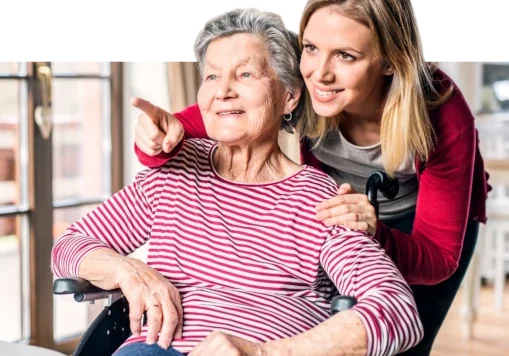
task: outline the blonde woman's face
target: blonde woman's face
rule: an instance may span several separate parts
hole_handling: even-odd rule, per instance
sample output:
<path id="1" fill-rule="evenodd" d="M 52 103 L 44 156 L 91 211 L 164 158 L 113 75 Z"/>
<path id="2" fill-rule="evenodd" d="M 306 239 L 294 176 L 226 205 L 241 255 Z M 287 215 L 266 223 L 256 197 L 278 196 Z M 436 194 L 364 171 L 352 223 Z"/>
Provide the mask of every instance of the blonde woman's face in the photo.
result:
<path id="1" fill-rule="evenodd" d="M 332 117 L 342 112 L 354 114 L 362 116 L 379 110 L 383 97 L 383 89 L 384 77 L 387 73 L 376 54 L 369 28 L 355 21 L 340 14 L 329 6 L 318 10 L 311 16 L 303 34 L 303 51 L 300 68 L 312 100 L 313 109 L 319 116 Z"/>

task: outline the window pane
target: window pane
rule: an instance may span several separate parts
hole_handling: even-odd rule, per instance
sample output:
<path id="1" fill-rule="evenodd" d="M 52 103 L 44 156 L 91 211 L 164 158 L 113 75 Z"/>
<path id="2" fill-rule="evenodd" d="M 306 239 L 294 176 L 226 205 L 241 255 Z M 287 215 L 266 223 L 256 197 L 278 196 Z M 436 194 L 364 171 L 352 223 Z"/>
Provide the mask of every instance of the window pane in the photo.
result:
<path id="1" fill-rule="evenodd" d="M 19 67 L 19 63 L 17 62 L 0 62 L 0 74 L 17 74 L 18 72 Z"/>
<path id="2" fill-rule="evenodd" d="M 75 302 L 72 295 L 67 295 L 63 296 L 54 296 L 54 339 L 57 340 L 67 337 L 83 333 L 104 306 L 104 302 L 98 300 L 93 307 L 88 303 L 79 303 Z M 96 207 L 95 205 L 81 207 L 61 209 L 54 209 L 54 216 L 53 235 L 55 241 L 64 233 L 68 226 L 78 220 L 83 216 Z"/>
<path id="3" fill-rule="evenodd" d="M 53 75 L 65 74 L 104 75 L 109 75 L 109 62 L 52 62 L 52 71 Z"/>
<path id="4" fill-rule="evenodd" d="M 20 82 L 17 80 L 0 80 L 0 206 L 10 205 L 14 204 L 19 205 L 21 200 L 19 185 L 20 181 L 18 176 L 20 160 L 19 144 L 20 102 Z"/>
<path id="5" fill-rule="evenodd" d="M 22 339 L 21 326 L 22 321 L 21 316 L 22 300 L 21 287 L 21 259 L 19 238 L 21 234 L 19 221 L 20 217 L 13 216 L 11 217 L 0 217 L 0 280 L 2 284 L 2 288 L 0 288 L 0 341 L 15 341 Z"/>
<path id="6" fill-rule="evenodd" d="M 109 107 L 109 81 L 100 79 L 53 79 L 53 117 L 54 121 L 53 136 L 53 200 L 99 198 L 108 195 L 110 190 L 109 185 L 110 170 L 109 157 L 110 151 L 109 124 L 110 120 Z"/>

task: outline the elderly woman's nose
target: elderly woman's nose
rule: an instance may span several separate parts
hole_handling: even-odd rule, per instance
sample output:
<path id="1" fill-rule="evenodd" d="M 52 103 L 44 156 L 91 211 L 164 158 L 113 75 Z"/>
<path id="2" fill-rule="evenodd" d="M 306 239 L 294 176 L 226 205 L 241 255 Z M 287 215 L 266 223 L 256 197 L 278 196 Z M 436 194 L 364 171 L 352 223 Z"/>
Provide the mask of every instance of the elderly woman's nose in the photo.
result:
<path id="1" fill-rule="evenodd" d="M 223 76 L 219 82 L 217 87 L 216 94 L 216 99 L 222 100 L 230 98 L 235 97 L 235 92 L 232 87 L 232 79 L 227 77 L 225 79 Z"/>

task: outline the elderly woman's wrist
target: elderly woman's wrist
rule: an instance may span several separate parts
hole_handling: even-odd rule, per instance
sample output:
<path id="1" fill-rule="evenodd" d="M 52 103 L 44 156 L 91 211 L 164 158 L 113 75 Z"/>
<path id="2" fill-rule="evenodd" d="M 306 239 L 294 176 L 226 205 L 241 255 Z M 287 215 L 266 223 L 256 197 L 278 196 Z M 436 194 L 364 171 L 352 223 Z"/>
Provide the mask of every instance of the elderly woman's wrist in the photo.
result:
<path id="1" fill-rule="evenodd" d="M 289 356 L 293 354 L 287 347 L 287 343 L 284 342 L 284 339 L 280 340 L 270 341 L 259 344 L 260 346 L 259 352 L 257 356 Z"/>
<path id="2" fill-rule="evenodd" d="M 102 248 L 93 251 L 83 258 L 78 270 L 78 276 L 87 280 L 106 289 L 111 289 L 118 288 L 120 281 L 120 276 L 124 270 L 130 268 L 129 264 L 125 262 L 127 258 L 108 248 Z"/>

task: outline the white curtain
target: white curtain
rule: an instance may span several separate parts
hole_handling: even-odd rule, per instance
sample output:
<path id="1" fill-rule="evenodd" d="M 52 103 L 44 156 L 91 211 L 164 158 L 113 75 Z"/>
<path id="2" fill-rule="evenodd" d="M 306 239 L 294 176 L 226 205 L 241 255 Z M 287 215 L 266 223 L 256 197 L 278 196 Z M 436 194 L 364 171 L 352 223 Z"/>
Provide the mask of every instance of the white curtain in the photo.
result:
<path id="1" fill-rule="evenodd" d="M 167 70 L 168 84 L 171 112 L 177 112 L 189 105 L 196 102 L 197 93 L 199 88 L 200 75 L 198 71 L 196 62 L 172 62 L 167 64 Z"/>

